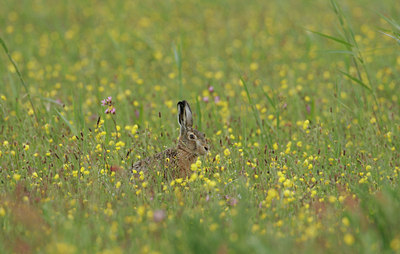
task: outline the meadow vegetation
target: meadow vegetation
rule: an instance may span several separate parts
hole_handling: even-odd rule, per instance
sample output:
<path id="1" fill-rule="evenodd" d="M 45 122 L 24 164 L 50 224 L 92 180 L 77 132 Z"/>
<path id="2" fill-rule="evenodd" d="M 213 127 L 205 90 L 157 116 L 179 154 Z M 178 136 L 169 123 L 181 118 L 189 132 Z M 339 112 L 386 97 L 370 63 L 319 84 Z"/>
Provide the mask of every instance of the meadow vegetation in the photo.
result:
<path id="1" fill-rule="evenodd" d="M 0 158 L 0 253 L 372 253 L 400 253 L 400 247 L 400 29 L 398 17 L 400 7 L 395 0 L 373 1 L 360 0 L 350 1 L 208 1 L 180 0 L 154 1 L 90 0 L 86 1 L 2 0 L 0 4 Z M 132 175 L 127 172 L 135 161 L 176 145 L 179 132 L 176 103 L 183 99 L 190 102 L 197 128 L 206 134 L 210 144 L 210 153 L 192 165 L 190 177 L 164 180 L 162 167 L 151 172 L 151 178 L 144 174 Z M 104 106 L 101 101 L 109 96 L 113 106 Z"/>

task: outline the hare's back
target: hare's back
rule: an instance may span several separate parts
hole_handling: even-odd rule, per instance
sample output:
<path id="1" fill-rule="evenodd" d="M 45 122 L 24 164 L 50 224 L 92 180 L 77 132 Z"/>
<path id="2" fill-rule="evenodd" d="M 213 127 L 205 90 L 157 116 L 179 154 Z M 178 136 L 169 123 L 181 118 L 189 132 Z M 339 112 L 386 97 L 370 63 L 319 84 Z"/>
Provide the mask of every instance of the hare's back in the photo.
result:
<path id="1" fill-rule="evenodd" d="M 177 149 L 173 148 L 170 148 L 158 153 L 151 157 L 148 157 L 133 164 L 132 166 L 132 170 L 136 170 L 138 172 L 143 171 L 147 171 L 149 168 L 154 167 L 162 166 L 162 165 L 171 167 L 172 166 L 177 165 L 177 159 L 178 153 Z"/>

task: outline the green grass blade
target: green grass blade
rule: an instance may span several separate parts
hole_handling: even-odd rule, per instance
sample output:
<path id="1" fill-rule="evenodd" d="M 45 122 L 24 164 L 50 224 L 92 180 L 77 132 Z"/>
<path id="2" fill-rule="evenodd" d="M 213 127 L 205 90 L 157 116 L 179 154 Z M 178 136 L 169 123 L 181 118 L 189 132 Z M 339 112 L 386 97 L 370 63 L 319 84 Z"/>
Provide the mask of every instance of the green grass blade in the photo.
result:
<path id="1" fill-rule="evenodd" d="M 248 99 L 251 106 L 252 112 L 258 126 L 263 134 L 266 134 L 268 138 L 267 140 L 269 147 L 271 144 L 271 143 L 269 139 L 269 135 L 265 133 L 261 120 L 258 110 L 257 110 L 253 101 L 251 97 L 246 83 L 243 78 L 239 78 L 242 82 Z M 262 134 L 262 139 L 264 139 Z M 271 128 L 273 127 L 271 126 L 270 126 Z"/>
<path id="2" fill-rule="evenodd" d="M 389 18 L 385 16 L 380 13 L 378 13 L 379 16 L 392 26 L 396 29 L 400 31 L 400 25 L 395 22 L 394 20 Z"/>
<path id="3" fill-rule="evenodd" d="M 202 130 L 201 125 L 202 121 L 201 106 L 199 102 L 197 95 L 196 98 L 196 109 L 197 117 L 196 115 L 197 121 L 197 125 L 199 130 Z"/>
<path id="4" fill-rule="evenodd" d="M 397 38 L 394 36 L 390 34 L 386 33 L 382 31 L 379 32 L 393 39 L 400 45 L 400 35 L 399 38 Z"/>
<path id="5" fill-rule="evenodd" d="M 333 54 L 345 54 L 355 56 L 354 52 L 346 50 L 325 50 L 322 52 Z"/>
<path id="6" fill-rule="evenodd" d="M 29 91 L 28 86 L 25 82 L 19 69 L 16 63 L 11 56 L 7 47 L 3 39 L 0 36 L 0 43 L 2 46 L 11 63 L 12 63 L 16 71 L 21 83 L 23 86 L 27 94 L 29 102 L 30 102 L 32 109 L 34 113 L 35 119 L 37 124 L 39 124 L 39 122 L 36 109 L 31 98 Z"/>
<path id="7" fill-rule="evenodd" d="M 268 94 L 268 93 L 263 90 L 262 90 L 264 94 L 264 95 L 267 99 L 268 101 L 275 111 L 275 115 L 277 123 L 277 131 L 279 131 L 280 120 L 279 119 L 280 114 L 279 109 L 278 109 L 276 104 Z"/>
<path id="8" fill-rule="evenodd" d="M 0 43 L 2 46 L 6 54 L 8 55 L 9 53 L 8 49 L 5 43 L 1 37 L 0 38 Z"/>
<path id="9" fill-rule="evenodd" d="M 348 47 L 353 47 L 355 46 L 341 39 L 328 35 L 315 31 L 309 30 L 307 30 L 313 33 L 326 38 L 334 41 L 344 45 Z"/>
<path id="10" fill-rule="evenodd" d="M 63 116 L 57 109 L 56 111 L 57 113 L 66 124 L 70 129 L 72 133 L 76 136 L 78 135 L 76 128 L 64 117 L 66 116 Z"/>
<path id="11" fill-rule="evenodd" d="M 364 88 L 368 90 L 368 91 L 372 93 L 372 89 L 360 80 L 343 71 L 340 71 L 341 73 L 353 81 L 360 85 Z"/>
<path id="12" fill-rule="evenodd" d="M 59 106 L 63 106 L 63 104 L 53 99 L 48 98 L 44 97 L 40 97 L 40 101 L 41 100 L 45 101 L 50 102 Z"/>
<path id="13" fill-rule="evenodd" d="M 271 106 L 276 110 L 276 104 L 275 103 L 268 94 L 268 93 L 263 90 L 264 95 L 267 99 Z"/>
<path id="14" fill-rule="evenodd" d="M 174 56 L 178 70 L 178 74 L 179 92 L 179 99 L 183 99 L 183 89 L 182 70 L 182 59 L 181 44 L 178 44 L 178 47 L 175 43 L 173 46 L 173 48 Z"/>

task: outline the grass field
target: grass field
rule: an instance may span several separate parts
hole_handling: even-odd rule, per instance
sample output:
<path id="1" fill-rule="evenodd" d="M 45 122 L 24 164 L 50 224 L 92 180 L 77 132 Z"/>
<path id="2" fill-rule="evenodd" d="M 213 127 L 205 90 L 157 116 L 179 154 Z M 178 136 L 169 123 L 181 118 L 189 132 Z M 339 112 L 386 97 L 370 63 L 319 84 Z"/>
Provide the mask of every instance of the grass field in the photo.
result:
<path id="1" fill-rule="evenodd" d="M 396 0 L 374 1 L 359 0 L 351 1 L 207 1 L 181 0 L 153 1 L 91 0 L 85 1 L 1 0 L 0 19 L 0 93 L 0 253 L 355 253 L 400 253 L 400 24 L 399 20 L 400 6 Z M 185 179 L 163 180 L 161 167 L 152 175 L 131 176 L 127 171 L 133 162 L 175 145 L 179 134 L 176 103 L 183 98 L 190 102 L 194 115 L 195 125 L 205 133 L 212 151 L 192 165 L 192 175 Z M 100 101 L 111 96 L 114 103 L 115 115 L 106 114 Z"/>

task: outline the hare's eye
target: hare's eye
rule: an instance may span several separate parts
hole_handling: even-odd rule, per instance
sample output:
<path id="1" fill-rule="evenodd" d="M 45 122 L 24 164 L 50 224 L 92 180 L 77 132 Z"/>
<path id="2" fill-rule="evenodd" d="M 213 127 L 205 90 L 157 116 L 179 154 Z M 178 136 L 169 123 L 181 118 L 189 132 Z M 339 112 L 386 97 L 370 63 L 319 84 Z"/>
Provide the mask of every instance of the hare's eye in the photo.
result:
<path id="1" fill-rule="evenodd" d="M 191 139 L 195 139 L 195 135 L 194 134 L 190 134 L 189 137 Z"/>

